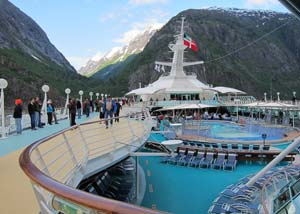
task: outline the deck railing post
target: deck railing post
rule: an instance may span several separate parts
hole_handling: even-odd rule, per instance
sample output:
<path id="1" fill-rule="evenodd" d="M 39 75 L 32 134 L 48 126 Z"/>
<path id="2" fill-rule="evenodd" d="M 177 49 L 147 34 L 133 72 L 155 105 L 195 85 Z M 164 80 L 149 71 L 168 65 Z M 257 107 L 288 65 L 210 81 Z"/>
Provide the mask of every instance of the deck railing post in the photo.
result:
<path id="1" fill-rule="evenodd" d="M 70 153 L 72 161 L 74 165 L 78 165 L 78 163 L 76 159 L 73 151 L 71 145 L 70 145 L 68 140 L 65 134 L 66 133 L 63 133 L 63 137 L 65 141 L 66 145 L 68 149 L 69 154 Z"/>
<path id="2" fill-rule="evenodd" d="M 113 152 L 112 150 L 113 154 L 116 150 L 116 145 L 117 141 L 115 136 L 114 127 L 113 125 L 111 128 L 110 128 L 113 141 Z"/>
<path id="3" fill-rule="evenodd" d="M 38 202 L 39 208 L 40 206 L 40 212 L 38 213 L 43 214 L 51 214 L 53 213 L 47 205 L 45 197 L 43 197 L 43 193 L 41 191 L 40 187 L 32 182 L 31 182 L 34 193 Z"/>
<path id="4" fill-rule="evenodd" d="M 46 164 L 38 148 L 35 149 L 35 150 L 37 154 L 38 158 L 39 161 L 41 165 L 43 170 L 42 171 L 47 174 L 50 175 L 50 173 Z"/>

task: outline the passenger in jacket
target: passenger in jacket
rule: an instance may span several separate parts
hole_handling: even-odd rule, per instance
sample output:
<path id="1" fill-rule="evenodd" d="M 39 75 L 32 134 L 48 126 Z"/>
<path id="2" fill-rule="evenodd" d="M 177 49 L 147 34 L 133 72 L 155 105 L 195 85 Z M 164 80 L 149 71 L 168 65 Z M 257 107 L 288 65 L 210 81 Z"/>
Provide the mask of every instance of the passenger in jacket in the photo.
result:
<path id="1" fill-rule="evenodd" d="M 32 130 L 36 130 L 35 123 L 35 98 L 31 98 L 30 103 L 28 105 L 28 112 L 30 116 L 31 122 L 31 128 Z"/>
<path id="2" fill-rule="evenodd" d="M 77 107 L 75 99 L 71 99 L 69 104 L 68 105 L 70 122 L 70 126 L 72 126 L 76 125 L 75 119 L 76 115 L 76 107 Z"/>
<path id="3" fill-rule="evenodd" d="M 14 110 L 13 117 L 15 119 L 16 131 L 17 134 L 22 134 L 22 108 L 23 110 L 22 104 L 22 100 L 20 99 L 16 99 L 15 103 L 16 105 Z"/>
<path id="4" fill-rule="evenodd" d="M 52 125 L 52 122 L 54 109 L 52 105 L 52 101 L 50 100 L 48 100 L 47 105 L 47 110 L 48 124 L 51 125 Z"/>
<path id="5" fill-rule="evenodd" d="M 116 104 L 114 100 L 112 100 L 110 95 L 108 95 L 107 99 L 104 101 L 103 108 L 104 115 L 105 119 L 108 119 L 108 116 L 110 116 L 110 118 L 113 118 L 114 113 L 116 113 L 117 109 L 117 108 Z M 106 126 L 106 130 L 108 127 L 108 120 L 105 121 Z M 111 127 L 113 124 L 113 119 L 111 119 L 110 120 Z"/>

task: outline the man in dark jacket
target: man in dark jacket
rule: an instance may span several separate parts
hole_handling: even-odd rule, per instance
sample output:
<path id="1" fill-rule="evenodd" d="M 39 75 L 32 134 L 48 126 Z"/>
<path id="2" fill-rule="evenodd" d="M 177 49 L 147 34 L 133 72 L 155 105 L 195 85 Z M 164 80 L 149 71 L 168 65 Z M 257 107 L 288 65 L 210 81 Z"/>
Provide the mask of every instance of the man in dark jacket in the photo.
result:
<path id="1" fill-rule="evenodd" d="M 119 122 L 119 115 L 120 111 L 122 108 L 121 104 L 120 103 L 119 99 L 117 99 L 116 102 L 117 109 L 115 115 L 116 119 L 115 117 L 115 122 Z"/>
<path id="2" fill-rule="evenodd" d="M 28 105 L 28 112 L 30 116 L 31 122 L 31 128 L 32 130 L 36 130 L 35 125 L 35 98 L 31 98 L 30 103 Z"/>
<path id="3" fill-rule="evenodd" d="M 76 125 L 75 119 L 76 115 L 76 103 L 75 99 L 71 99 L 70 103 L 68 105 L 69 110 L 70 122 L 70 126 L 72 126 Z"/>

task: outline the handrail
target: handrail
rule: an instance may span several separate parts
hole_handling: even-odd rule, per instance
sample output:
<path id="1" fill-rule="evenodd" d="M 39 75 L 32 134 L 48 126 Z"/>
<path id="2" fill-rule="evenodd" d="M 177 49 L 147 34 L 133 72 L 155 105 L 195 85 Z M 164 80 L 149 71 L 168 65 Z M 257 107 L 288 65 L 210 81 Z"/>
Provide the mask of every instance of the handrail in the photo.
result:
<path id="1" fill-rule="evenodd" d="M 26 148 L 22 153 L 19 159 L 19 163 L 21 167 L 24 172 L 32 181 L 33 185 L 37 185 L 48 191 L 54 195 L 72 202 L 80 206 L 108 213 L 115 214 L 123 214 L 127 213 L 138 214 L 142 213 L 149 214 L 153 214 L 162 213 L 162 212 L 141 207 L 123 202 L 118 201 L 91 194 L 68 186 L 52 178 L 44 173 L 32 162 L 31 157 L 32 152 L 40 145 L 60 135 L 65 133 L 70 130 L 84 126 L 92 124 L 99 123 L 99 120 L 92 122 L 88 122 L 68 128 L 35 142 Z M 137 115 L 142 113 L 136 113 L 134 114 L 125 116 L 117 117 L 115 118 L 123 118 Z M 100 121 L 111 120 L 109 119 L 104 119 Z"/>

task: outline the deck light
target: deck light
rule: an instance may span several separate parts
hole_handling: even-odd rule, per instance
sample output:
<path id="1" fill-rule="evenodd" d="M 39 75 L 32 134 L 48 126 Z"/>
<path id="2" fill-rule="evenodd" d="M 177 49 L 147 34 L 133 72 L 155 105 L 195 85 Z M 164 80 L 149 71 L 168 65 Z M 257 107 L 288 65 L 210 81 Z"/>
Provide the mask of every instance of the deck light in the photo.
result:
<path id="1" fill-rule="evenodd" d="M 68 110 L 67 106 L 68 108 L 69 100 L 69 95 L 71 92 L 72 91 L 68 88 L 64 90 L 66 91 L 65 92 L 67 95 L 65 106 L 64 111 L 64 115 L 67 115 L 68 119 L 69 117 Z"/>
<path id="2" fill-rule="evenodd" d="M 79 92 L 80 98 L 80 102 L 82 106 L 82 96 L 84 92 L 81 90 Z M 83 113 L 83 108 L 81 108 L 81 116 Z"/>
<path id="3" fill-rule="evenodd" d="M 265 91 L 264 96 L 264 101 L 267 102 L 267 93 Z"/>
<path id="4" fill-rule="evenodd" d="M 42 90 L 44 93 L 44 98 L 42 108 L 42 110 L 40 111 L 44 112 L 44 115 L 43 116 L 45 124 L 47 123 L 47 92 L 49 92 L 50 88 L 48 85 L 44 85 L 42 86 Z"/>
<path id="5" fill-rule="evenodd" d="M 8 85 L 8 83 L 6 79 L 1 78 L 0 81 L 1 97 L 1 111 L 2 123 L 1 127 L 2 125 L 2 139 L 6 138 L 5 129 L 5 120 L 4 105 L 4 90 Z"/>
<path id="6" fill-rule="evenodd" d="M 92 100 L 93 94 L 93 92 L 89 92 L 90 98 L 90 100 Z"/>
<path id="7" fill-rule="evenodd" d="M 267 138 L 267 134 L 265 133 L 263 133 L 262 136 L 263 142 L 263 146 L 265 146 L 265 139 Z"/>
<path id="8" fill-rule="evenodd" d="M 280 99 L 280 92 L 277 92 L 277 100 L 279 103 Z"/>

